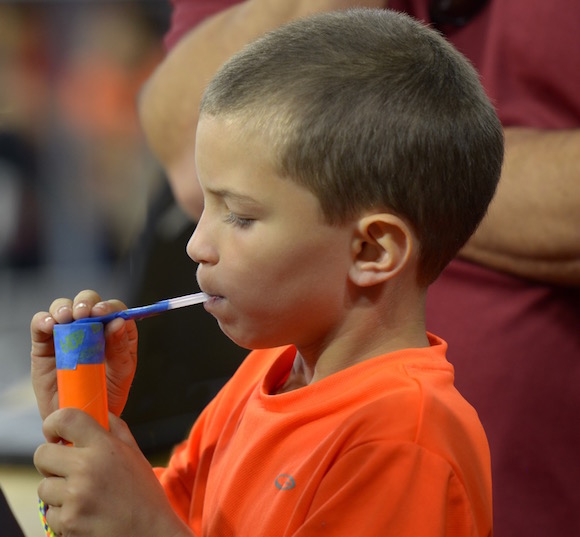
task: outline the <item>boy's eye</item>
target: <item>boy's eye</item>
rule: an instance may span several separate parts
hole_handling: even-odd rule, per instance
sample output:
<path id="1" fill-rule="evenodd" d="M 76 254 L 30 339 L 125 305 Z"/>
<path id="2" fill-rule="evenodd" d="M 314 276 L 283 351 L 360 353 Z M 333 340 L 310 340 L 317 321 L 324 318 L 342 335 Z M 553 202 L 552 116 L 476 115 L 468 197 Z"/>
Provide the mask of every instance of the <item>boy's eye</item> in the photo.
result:
<path id="1" fill-rule="evenodd" d="M 242 228 L 246 228 L 250 226 L 254 221 L 253 219 L 241 217 L 230 211 L 225 218 L 224 221 L 229 224 Z"/>

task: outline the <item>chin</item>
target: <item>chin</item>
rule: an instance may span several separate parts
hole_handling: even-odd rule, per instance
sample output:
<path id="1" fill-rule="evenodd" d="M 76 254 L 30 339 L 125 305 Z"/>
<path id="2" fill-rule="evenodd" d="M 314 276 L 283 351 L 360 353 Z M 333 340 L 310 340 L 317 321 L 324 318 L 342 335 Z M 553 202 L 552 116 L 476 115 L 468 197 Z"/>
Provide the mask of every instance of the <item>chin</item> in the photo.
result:
<path id="1" fill-rule="evenodd" d="M 232 326 L 218 320 L 218 324 L 223 333 L 238 346 L 249 350 L 253 350 L 278 347 L 288 344 L 287 341 L 282 341 L 281 338 L 271 337 L 265 337 L 262 332 L 256 331 L 240 325 Z"/>

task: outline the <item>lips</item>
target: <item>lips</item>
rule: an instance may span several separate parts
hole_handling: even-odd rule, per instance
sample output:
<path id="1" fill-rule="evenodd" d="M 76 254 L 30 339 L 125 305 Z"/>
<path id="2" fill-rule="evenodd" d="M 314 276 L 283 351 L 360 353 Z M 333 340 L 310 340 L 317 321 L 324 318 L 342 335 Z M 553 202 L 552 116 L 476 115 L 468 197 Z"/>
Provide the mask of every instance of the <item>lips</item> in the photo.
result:
<path id="1" fill-rule="evenodd" d="M 210 288 L 204 284 L 203 285 L 200 277 L 199 270 L 198 268 L 197 281 L 200 291 L 201 291 L 210 297 L 210 299 L 217 298 L 223 298 L 223 296 L 218 294 L 215 292 Z"/>
<path id="2" fill-rule="evenodd" d="M 207 295 L 208 295 L 209 299 L 219 298 L 223 298 L 223 295 L 220 295 L 205 289 L 200 287 L 201 291 Z"/>
<path id="3" fill-rule="evenodd" d="M 203 304 L 206 305 L 210 305 L 220 301 L 224 299 L 225 298 L 221 295 L 215 294 L 204 290 L 203 292 L 209 297 L 207 301 Z"/>
<path id="4" fill-rule="evenodd" d="M 219 294 L 213 289 L 212 290 L 211 285 L 205 285 L 209 282 L 203 282 L 204 278 L 200 275 L 201 264 L 197 271 L 197 282 L 199 287 L 201 291 L 205 293 L 209 298 L 204 305 L 208 305 L 219 301 L 225 297 Z"/>

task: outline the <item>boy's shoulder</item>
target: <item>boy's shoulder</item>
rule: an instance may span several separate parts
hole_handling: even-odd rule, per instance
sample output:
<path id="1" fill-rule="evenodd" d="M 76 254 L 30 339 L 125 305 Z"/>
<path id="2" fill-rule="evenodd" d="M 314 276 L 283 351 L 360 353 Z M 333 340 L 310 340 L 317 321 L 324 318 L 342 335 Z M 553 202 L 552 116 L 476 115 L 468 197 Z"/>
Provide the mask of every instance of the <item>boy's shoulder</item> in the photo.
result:
<path id="1" fill-rule="evenodd" d="M 279 386 L 289 373 L 296 355 L 296 347 L 290 346 L 252 351 L 247 357 L 211 406 L 216 431 L 221 434 L 225 423 L 242 419 L 246 416 L 260 415 L 260 420 L 275 421 L 280 416 L 301 423 L 317 423 L 320 429 L 328 428 L 327 433 L 344 450 L 357 449 L 362 446 L 373 444 L 385 452 L 407 449 L 441 459 L 459 475 L 476 459 L 478 467 L 490 460 L 486 436 L 477 413 L 455 388 L 453 367 L 446 359 L 446 342 L 430 334 L 430 347 L 405 349 L 376 356 L 302 388 L 276 396 L 268 395 L 275 386 Z"/>

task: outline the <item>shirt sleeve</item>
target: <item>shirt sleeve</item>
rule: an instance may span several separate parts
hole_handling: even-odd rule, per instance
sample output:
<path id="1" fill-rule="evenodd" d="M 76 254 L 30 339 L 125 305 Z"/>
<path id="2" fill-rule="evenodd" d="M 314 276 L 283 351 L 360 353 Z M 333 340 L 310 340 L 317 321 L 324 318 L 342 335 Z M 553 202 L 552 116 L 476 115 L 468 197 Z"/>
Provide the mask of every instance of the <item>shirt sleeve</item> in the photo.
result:
<path id="1" fill-rule="evenodd" d="M 262 377 L 269 366 L 269 359 L 264 359 L 264 355 L 274 357 L 280 353 L 275 350 L 267 351 L 253 352 L 243 361 L 238 370 L 208 405 L 204 409 L 195 421 L 187 439 L 175 448 L 166 468 L 154 468 L 155 473 L 161 484 L 174 510 L 187 525 L 195 532 L 200 533 L 202 516 L 206 493 L 207 481 L 215 448 L 226 421 L 231 417 L 234 408 L 243 408 L 245 399 L 251 394 L 258 379 Z"/>
<path id="2" fill-rule="evenodd" d="M 154 468 L 155 473 L 159 480 L 174 510 L 182 520 L 194 530 L 199 532 L 201 525 L 201 518 L 203 507 L 204 490 L 206 482 L 206 473 L 203 468 L 209 466 L 209 461 L 201 443 L 201 438 L 203 426 L 203 414 L 195 423 L 188 439 L 177 446 L 174 450 L 168 466 L 164 468 Z"/>

